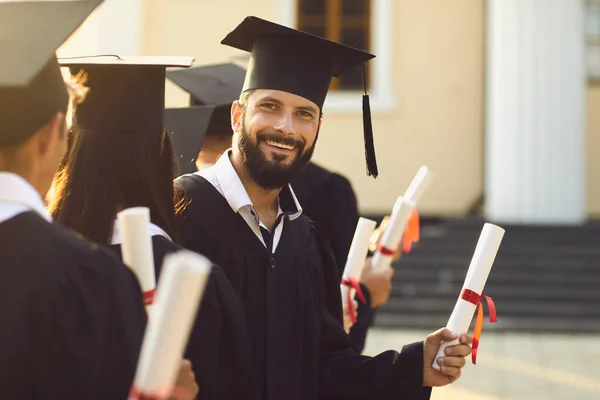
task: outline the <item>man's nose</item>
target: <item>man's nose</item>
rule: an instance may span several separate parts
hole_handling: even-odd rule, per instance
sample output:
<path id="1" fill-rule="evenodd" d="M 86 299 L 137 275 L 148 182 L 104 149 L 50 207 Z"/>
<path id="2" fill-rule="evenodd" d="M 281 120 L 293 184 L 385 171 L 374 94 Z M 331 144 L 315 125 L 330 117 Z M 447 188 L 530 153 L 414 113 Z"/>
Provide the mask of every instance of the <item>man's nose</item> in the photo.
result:
<path id="1" fill-rule="evenodd" d="M 295 134 L 295 130 L 293 124 L 293 117 L 291 112 L 284 112 L 280 114 L 280 115 L 274 128 L 282 133 L 287 135 L 291 134 Z"/>

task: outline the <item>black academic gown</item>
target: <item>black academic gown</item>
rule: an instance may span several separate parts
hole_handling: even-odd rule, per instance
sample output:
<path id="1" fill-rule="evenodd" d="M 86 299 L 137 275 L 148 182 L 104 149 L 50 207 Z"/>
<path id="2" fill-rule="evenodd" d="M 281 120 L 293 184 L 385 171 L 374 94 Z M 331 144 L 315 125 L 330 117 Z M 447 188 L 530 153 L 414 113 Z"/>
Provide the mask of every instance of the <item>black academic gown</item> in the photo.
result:
<path id="1" fill-rule="evenodd" d="M 134 275 L 110 252 L 82 239 L 66 229 L 51 224 L 33 212 L 24 212 L 0 224 L 0 399 L 127 399 L 136 368 L 146 321 L 146 317 L 139 285 Z"/>
<path id="2" fill-rule="evenodd" d="M 257 400 L 258 395 L 243 306 L 239 298 L 232 288 L 222 269 L 216 265 L 212 266 L 210 279 L 207 283 L 202 301 L 192 329 L 184 357 L 190 360 L 199 388 L 198 398 L 204 400 L 245 400 Z M 159 235 L 154 235 L 152 239 L 156 276 L 159 283 L 164 257 L 168 254 L 182 249 L 182 247 Z M 120 244 L 111 247 L 120 254 Z"/>
<path id="3" fill-rule="evenodd" d="M 343 176 L 325 169 L 313 163 L 309 163 L 306 168 L 291 184 L 305 215 L 315 222 L 327 238 L 331 246 L 341 278 L 356 227 L 360 216 L 356 197 L 350 182 Z M 370 294 L 366 286 L 361 284 L 361 289 L 367 302 L 363 303 L 358 299 L 357 322 L 353 326 L 350 332 L 350 336 L 356 345 L 357 349 L 362 352 L 365 344 L 367 332 L 373 323 L 375 311 L 370 307 Z"/>
<path id="4" fill-rule="evenodd" d="M 343 330 L 338 272 L 329 247 L 325 245 L 318 228 L 304 216 L 284 223 L 283 234 L 274 254 L 270 254 L 239 214 L 234 214 L 226 200 L 208 181 L 197 175 L 186 175 L 177 179 L 177 185 L 191 201 L 182 215 L 180 236 L 184 246 L 204 254 L 223 268 L 234 289 L 241 297 L 246 310 L 246 317 L 261 398 L 270 400 L 363 399 L 428 399 L 431 389 L 422 387 L 423 361 L 422 343 L 406 346 L 401 353 L 389 351 L 372 358 L 357 353 Z M 280 197 L 282 209 L 286 209 L 283 193 Z"/>

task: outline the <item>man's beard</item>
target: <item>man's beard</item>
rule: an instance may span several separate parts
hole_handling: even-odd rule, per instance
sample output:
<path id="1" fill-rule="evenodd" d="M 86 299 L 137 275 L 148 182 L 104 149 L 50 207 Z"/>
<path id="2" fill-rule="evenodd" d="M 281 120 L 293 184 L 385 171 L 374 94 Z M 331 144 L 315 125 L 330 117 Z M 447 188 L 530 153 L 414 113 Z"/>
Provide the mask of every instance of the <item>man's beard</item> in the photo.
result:
<path id="1" fill-rule="evenodd" d="M 256 136 L 256 143 L 252 138 L 246 129 L 243 115 L 242 120 L 241 129 L 237 146 L 244 164 L 250 175 L 257 184 L 265 189 L 278 189 L 293 181 L 298 174 L 306 167 L 312 157 L 318 136 L 318 130 L 314 141 L 311 147 L 305 151 L 305 144 L 303 141 L 285 137 L 280 134 L 265 132 L 259 132 Z M 260 143 L 267 140 L 273 140 L 278 142 L 295 146 L 297 153 L 294 160 L 289 165 L 282 162 L 288 157 L 276 153 L 272 155 L 273 161 L 267 160 L 264 154 L 259 148 Z"/>

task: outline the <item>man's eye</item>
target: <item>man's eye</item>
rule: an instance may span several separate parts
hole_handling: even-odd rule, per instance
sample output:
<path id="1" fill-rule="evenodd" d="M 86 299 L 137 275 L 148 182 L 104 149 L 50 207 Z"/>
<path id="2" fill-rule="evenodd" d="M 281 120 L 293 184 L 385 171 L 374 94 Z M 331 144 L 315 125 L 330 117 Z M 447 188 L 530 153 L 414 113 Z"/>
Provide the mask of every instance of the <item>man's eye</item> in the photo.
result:
<path id="1" fill-rule="evenodd" d="M 299 115 L 304 118 L 313 118 L 313 114 L 307 111 L 302 110 L 298 112 Z"/>
<path id="2" fill-rule="evenodd" d="M 267 110 L 272 111 L 276 110 L 277 108 L 277 106 L 275 104 L 271 103 L 265 103 L 260 106 L 260 107 Z"/>

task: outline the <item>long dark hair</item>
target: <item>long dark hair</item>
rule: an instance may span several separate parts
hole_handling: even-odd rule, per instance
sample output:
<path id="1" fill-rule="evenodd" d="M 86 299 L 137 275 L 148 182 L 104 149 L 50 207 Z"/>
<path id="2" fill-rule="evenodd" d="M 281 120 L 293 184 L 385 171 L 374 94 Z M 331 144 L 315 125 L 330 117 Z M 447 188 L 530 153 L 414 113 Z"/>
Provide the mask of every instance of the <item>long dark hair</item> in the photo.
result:
<path id="1" fill-rule="evenodd" d="M 100 131 L 85 130 L 78 128 L 75 122 L 70 132 L 70 148 L 55 181 L 55 191 L 48 208 L 54 219 L 60 224 L 76 231 L 93 241 L 102 244 L 110 244 L 114 221 L 119 210 L 131 207 L 141 206 L 149 208 L 152 223 L 156 224 L 176 241 L 177 237 L 175 210 L 175 192 L 173 184 L 174 168 L 174 159 L 171 141 L 168 133 L 163 130 L 151 132 L 111 129 Z"/>

